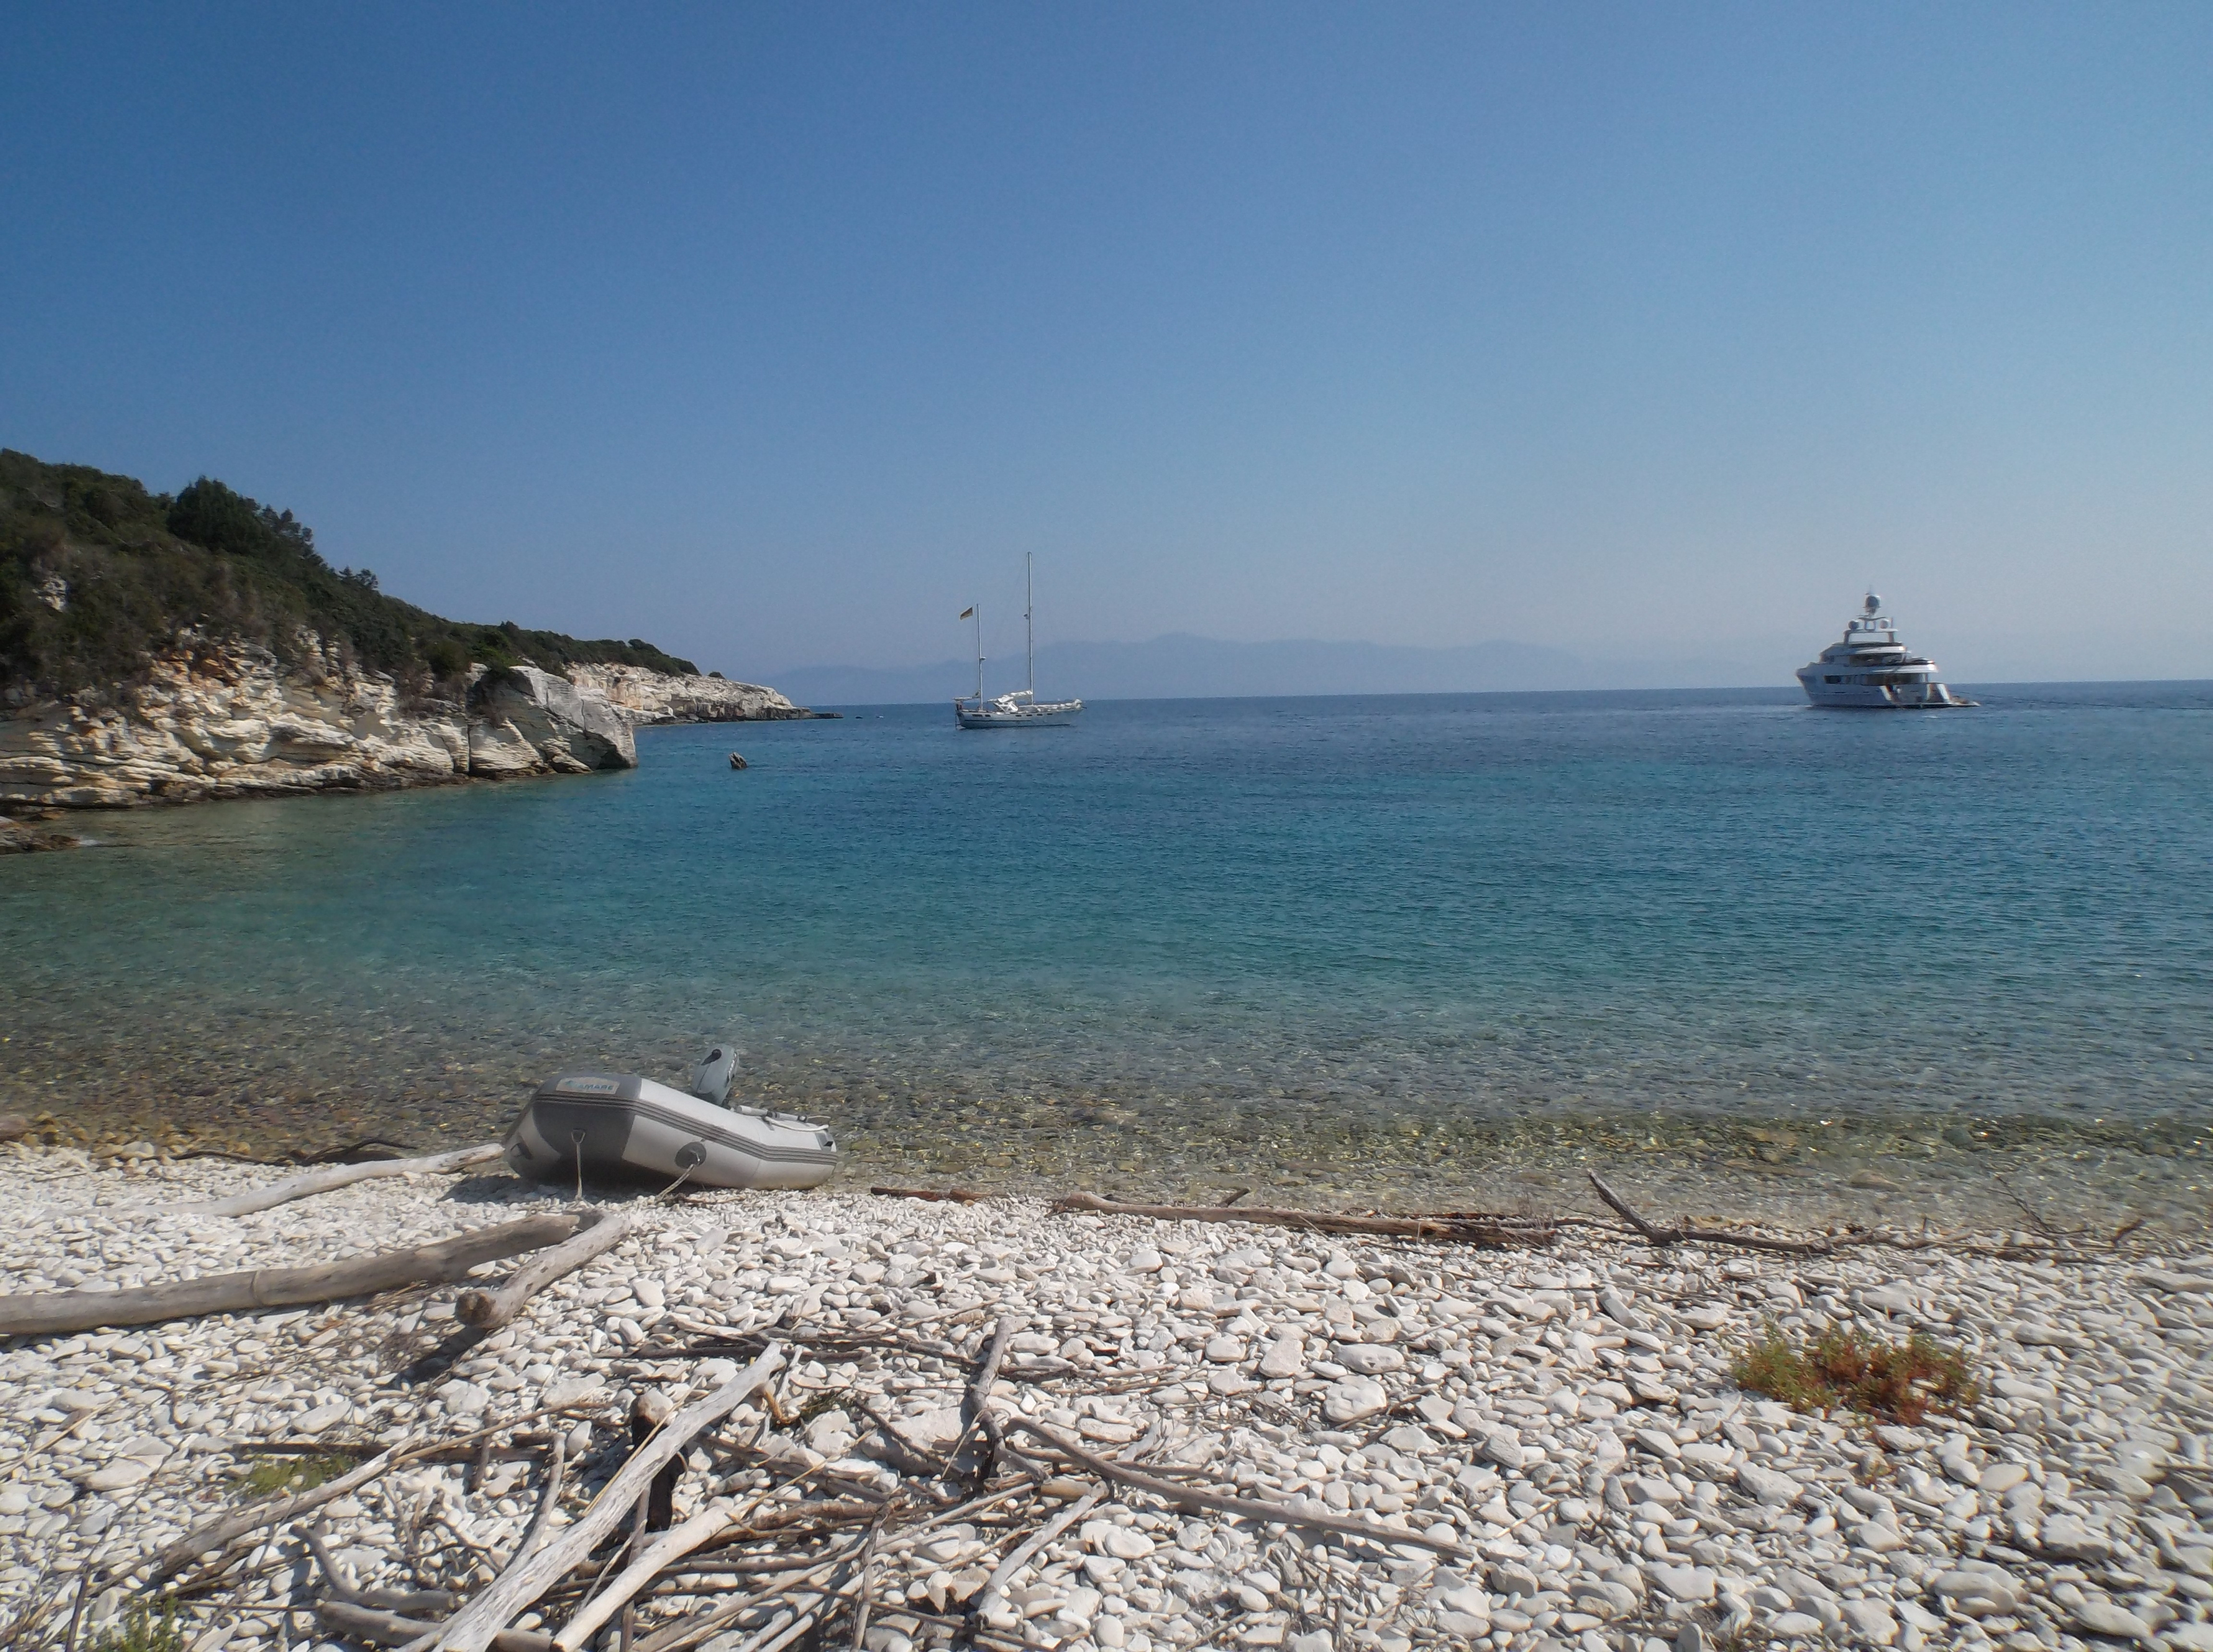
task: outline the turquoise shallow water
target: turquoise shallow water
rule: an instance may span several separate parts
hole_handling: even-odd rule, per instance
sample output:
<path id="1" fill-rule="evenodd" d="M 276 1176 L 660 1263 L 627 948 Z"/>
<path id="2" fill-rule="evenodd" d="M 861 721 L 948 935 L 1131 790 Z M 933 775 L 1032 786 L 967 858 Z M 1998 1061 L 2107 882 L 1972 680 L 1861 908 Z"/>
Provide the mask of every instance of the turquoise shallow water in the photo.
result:
<path id="1" fill-rule="evenodd" d="M 670 1075 L 726 1029 L 747 1051 L 751 1087 L 837 1118 L 888 1161 L 978 1119 L 1046 1141 L 1058 1123 L 1117 1133 L 1171 1131 L 1307 1168 L 1331 1130 L 1649 1117 L 1704 1121 L 1938 1130 L 1957 1119 L 2194 1133 L 2213 1115 L 2213 684 L 1985 689 L 1979 710 L 1938 715 L 1813 713 L 1782 692 L 1490 696 L 1100 704 L 1077 729 L 961 735 L 942 707 L 881 708 L 841 722 L 648 730 L 628 775 L 106 815 L 85 822 L 99 848 L 0 863 L 0 955 L 9 960 L 0 1106 L 201 1122 L 240 1137 L 421 1137 L 505 1112 L 552 1064 L 590 1059 Z"/>

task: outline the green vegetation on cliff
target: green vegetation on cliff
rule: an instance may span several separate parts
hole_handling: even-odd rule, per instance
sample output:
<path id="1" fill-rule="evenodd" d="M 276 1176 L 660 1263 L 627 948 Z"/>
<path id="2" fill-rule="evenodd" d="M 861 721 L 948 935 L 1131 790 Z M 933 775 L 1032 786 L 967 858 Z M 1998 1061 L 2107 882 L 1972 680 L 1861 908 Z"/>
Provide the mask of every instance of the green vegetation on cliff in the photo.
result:
<path id="1" fill-rule="evenodd" d="M 186 630 L 213 641 L 239 640 L 264 645 L 283 660 L 297 656 L 299 632 L 309 630 L 363 667 L 392 674 L 411 695 L 456 698 L 472 662 L 498 669 L 527 662 L 555 672 L 569 663 L 619 663 L 691 675 L 697 668 L 638 639 L 583 641 L 555 632 L 450 621 L 382 594 L 369 570 L 332 569 L 315 550 L 312 532 L 292 517 L 203 477 L 174 496 L 151 493 L 138 481 L 85 466 L 46 464 L 22 453 L 0 448 L 0 689 L 10 696 L 65 693 L 134 680 Z"/>

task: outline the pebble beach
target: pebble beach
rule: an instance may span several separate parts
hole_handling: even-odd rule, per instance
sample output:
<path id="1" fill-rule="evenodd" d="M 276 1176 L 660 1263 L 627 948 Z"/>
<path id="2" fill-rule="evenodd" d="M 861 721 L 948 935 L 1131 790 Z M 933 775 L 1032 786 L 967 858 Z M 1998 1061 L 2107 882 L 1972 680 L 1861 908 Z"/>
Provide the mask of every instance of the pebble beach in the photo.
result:
<path id="1" fill-rule="evenodd" d="M 1814 1646 L 2213 1649 L 2213 1254 L 2138 1239 L 2085 1255 L 1868 1247 L 1818 1257 L 1637 1242 L 1625 1228 L 1564 1227 L 1554 1244 L 1509 1250 L 1058 1210 L 1033 1197 L 938 1204 L 852 1192 L 709 1194 L 671 1203 L 586 1190 L 587 1200 L 632 1205 L 639 1230 L 478 1340 L 453 1320 L 454 1284 L 312 1307 L 8 1341 L 0 1355 L 0 1644 L 97 1646 L 123 1631 L 163 1545 L 245 1500 L 259 1446 L 350 1464 L 397 1443 L 469 1436 L 503 1448 L 401 1467 L 172 1577 L 176 1643 L 200 1652 L 371 1643 L 334 1633 L 314 1609 L 334 1585 L 361 1596 L 470 1593 L 492 1580 L 538 1512 L 546 1443 L 558 1433 L 572 1470 L 552 1527 L 575 1521 L 627 1453 L 631 1405 L 647 1393 L 680 1405 L 732 1377 L 749 1337 L 789 1355 L 774 1399 L 741 1405 L 684 1457 L 675 1517 L 727 1499 L 775 1565 L 777 1514 L 921 1497 L 910 1533 L 863 1558 L 870 1652 L 950 1642 L 1095 1652 L 1222 1645 L 1316 1652 Z M 13 1294 L 131 1287 L 419 1244 L 570 1202 L 499 1172 L 370 1180 L 241 1218 L 163 1212 L 274 1180 L 262 1167 L 140 1160 L 96 1166 L 79 1152 L 21 1146 L 0 1178 L 0 1259 Z M 1912 1427 L 1795 1410 L 1735 1386 L 1731 1362 L 1767 1326 L 1799 1338 L 1835 1326 L 1896 1341 L 1917 1331 L 1960 1351 L 1980 1397 Z M 960 1487 L 918 1490 L 915 1464 L 957 1446 L 962 1393 L 994 1326 L 1016 1320 L 994 1408 L 1154 1474 L 1281 1509 L 1279 1521 L 1192 1509 L 1056 1464 L 961 1518 Z M 744 1561 L 664 1581 L 637 1603 L 632 1635 L 666 1635 L 759 1582 Z M 724 1652 L 783 1644 L 793 1605 L 769 1598 L 692 1643 Z M 1302 1510 L 1375 1521 L 1375 1538 L 1302 1527 Z M 574 1603 L 521 1616 L 516 1633 L 552 1636 Z"/>

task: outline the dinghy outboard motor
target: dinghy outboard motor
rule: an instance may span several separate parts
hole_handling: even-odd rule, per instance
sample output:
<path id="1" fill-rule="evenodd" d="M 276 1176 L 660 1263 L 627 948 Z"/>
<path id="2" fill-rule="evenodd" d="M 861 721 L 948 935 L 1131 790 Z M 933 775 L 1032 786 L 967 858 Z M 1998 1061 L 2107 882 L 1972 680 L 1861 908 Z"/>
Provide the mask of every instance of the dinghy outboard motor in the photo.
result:
<path id="1" fill-rule="evenodd" d="M 713 1047 L 694 1070 L 688 1088 L 689 1094 L 714 1106 L 727 1107 L 735 1080 L 736 1052 L 725 1044 Z"/>
<path id="2" fill-rule="evenodd" d="M 828 1128 L 782 1113 L 729 1105 L 735 1075 L 736 1051 L 725 1043 L 713 1047 L 692 1071 L 688 1094 L 640 1076 L 568 1070 L 540 1086 L 503 1143 L 506 1163 L 519 1175 L 554 1183 L 594 1178 L 666 1184 L 674 1179 L 703 1187 L 803 1189 L 820 1186 L 836 1171 L 837 1147 Z"/>

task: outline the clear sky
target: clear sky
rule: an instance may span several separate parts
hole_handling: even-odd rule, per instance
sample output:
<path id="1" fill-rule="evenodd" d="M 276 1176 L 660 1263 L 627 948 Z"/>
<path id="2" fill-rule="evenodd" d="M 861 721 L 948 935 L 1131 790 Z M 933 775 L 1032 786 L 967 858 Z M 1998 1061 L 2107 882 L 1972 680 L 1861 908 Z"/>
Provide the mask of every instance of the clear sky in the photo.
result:
<path id="1" fill-rule="evenodd" d="M 456 616 L 649 638 L 740 676 L 805 663 L 900 664 L 960 654 L 959 608 L 982 596 L 1007 648 L 1026 550 L 1039 553 L 1045 636 L 1137 639 L 1166 631 L 1452 645 L 1508 636 L 1587 652 L 1701 645 L 1789 668 L 1830 637 L 1868 579 L 1956 676 L 2213 674 L 2213 4 L 2039 5 L 1996 4 L 511 6 L 11 6 L 0 57 L 0 443 L 179 486 L 203 471 L 303 515 L 333 561 L 375 567 L 387 590 Z M 2075 623 L 2074 670 L 2008 669 Z"/>

